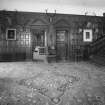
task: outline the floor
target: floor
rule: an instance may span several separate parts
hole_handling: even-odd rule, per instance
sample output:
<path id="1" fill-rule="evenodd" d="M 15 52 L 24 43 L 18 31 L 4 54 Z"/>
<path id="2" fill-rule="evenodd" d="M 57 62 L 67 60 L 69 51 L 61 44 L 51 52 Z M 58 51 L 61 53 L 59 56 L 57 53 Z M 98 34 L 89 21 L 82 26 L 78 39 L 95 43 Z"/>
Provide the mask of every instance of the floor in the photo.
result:
<path id="1" fill-rule="evenodd" d="M 70 63 L 52 63 L 46 64 L 48 63 L 28 62 L 10 62 L 2 63 L 1 61 L 0 66 L 0 105 L 105 105 L 105 67 L 97 66 L 91 63 L 86 62 Z"/>

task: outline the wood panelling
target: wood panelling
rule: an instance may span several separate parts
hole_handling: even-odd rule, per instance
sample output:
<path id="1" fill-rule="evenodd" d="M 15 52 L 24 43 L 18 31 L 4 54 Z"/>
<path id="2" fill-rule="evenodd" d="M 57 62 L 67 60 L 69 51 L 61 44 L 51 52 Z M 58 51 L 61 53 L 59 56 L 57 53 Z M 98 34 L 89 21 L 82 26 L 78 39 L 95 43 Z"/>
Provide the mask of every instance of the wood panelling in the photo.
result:
<path id="1" fill-rule="evenodd" d="M 104 20 L 105 20 L 104 17 L 92 16 L 75 15 L 65 14 L 56 14 L 55 17 L 52 18 L 52 21 L 49 21 L 49 16 L 48 16 L 44 13 L 36 13 L 28 12 L 4 11 L 0 11 L 0 61 L 8 59 L 15 60 L 22 59 L 26 60 L 27 59 L 32 59 L 33 41 L 33 35 L 32 30 L 36 30 L 36 29 L 40 30 L 44 30 L 46 34 L 46 46 L 48 49 L 49 54 L 51 54 L 51 52 L 54 52 L 54 56 L 58 53 L 62 52 L 60 51 L 62 50 L 56 50 L 59 49 L 65 50 L 65 46 L 62 45 L 62 49 L 61 46 L 58 48 L 57 49 L 56 39 L 57 41 L 56 35 L 56 31 L 59 30 L 64 31 L 65 29 L 68 33 L 68 36 L 66 42 L 66 46 L 67 51 L 66 52 L 67 58 L 68 60 L 83 59 L 85 47 L 87 45 L 91 43 L 87 42 L 83 42 L 83 30 L 86 29 L 92 29 L 93 35 L 93 41 L 97 40 L 99 38 L 103 35 L 105 29 Z M 16 40 L 6 40 L 6 29 L 8 28 L 12 28 L 16 29 Z"/>

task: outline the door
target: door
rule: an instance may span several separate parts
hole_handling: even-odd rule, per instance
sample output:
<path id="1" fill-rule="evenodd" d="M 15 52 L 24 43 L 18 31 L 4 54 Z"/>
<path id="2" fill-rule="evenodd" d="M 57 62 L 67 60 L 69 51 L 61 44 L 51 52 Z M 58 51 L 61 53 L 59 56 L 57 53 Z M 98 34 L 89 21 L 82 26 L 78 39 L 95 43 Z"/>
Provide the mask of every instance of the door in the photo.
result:
<path id="1" fill-rule="evenodd" d="M 57 56 L 57 60 L 67 60 L 67 54 L 68 40 L 67 41 L 68 37 L 67 31 L 63 30 L 62 32 L 62 30 L 58 30 L 57 32 L 56 30 L 56 46 Z"/>

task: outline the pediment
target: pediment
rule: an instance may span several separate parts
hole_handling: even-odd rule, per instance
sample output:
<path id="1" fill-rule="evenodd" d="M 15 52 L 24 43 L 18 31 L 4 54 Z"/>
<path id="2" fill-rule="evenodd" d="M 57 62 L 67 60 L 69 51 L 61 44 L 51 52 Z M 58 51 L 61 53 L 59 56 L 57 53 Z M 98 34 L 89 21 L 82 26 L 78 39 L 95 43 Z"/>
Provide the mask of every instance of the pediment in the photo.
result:
<path id="1" fill-rule="evenodd" d="M 48 24 L 44 21 L 39 19 L 35 20 L 30 24 L 32 25 L 36 25 L 41 26 L 39 25 L 43 26 L 41 25 L 46 25 Z"/>
<path id="2" fill-rule="evenodd" d="M 70 26 L 68 22 L 65 20 L 60 20 L 55 23 L 55 27 L 69 27 Z"/>

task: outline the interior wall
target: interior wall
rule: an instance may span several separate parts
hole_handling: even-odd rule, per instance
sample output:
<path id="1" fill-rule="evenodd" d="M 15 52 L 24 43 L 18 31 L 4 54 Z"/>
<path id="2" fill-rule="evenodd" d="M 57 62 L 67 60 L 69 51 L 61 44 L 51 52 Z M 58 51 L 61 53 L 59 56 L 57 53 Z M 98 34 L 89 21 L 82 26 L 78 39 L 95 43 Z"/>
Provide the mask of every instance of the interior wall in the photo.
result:
<path id="1" fill-rule="evenodd" d="M 56 30 L 59 29 L 64 30 L 68 30 L 68 59 L 75 59 L 75 57 L 79 55 L 82 57 L 83 55 L 85 46 L 91 42 L 84 42 L 83 39 L 83 30 L 86 29 L 91 29 L 93 33 L 93 41 L 97 40 L 99 38 L 103 35 L 103 17 L 89 16 L 70 15 L 62 14 L 56 14 L 55 17 L 52 18 L 52 21 L 50 21 L 50 18 L 44 13 L 38 13 L 20 12 L 15 12 L 5 11 L 1 11 L 0 16 L 0 59 L 5 59 L 9 58 L 16 59 L 16 57 L 19 58 L 19 57 L 26 60 L 27 59 L 32 59 L 32 36 L 31 31 L 30 31 L 32 27 L 35 28 L 39 28 L 37 27 L 43 28 L 46 30 L 47 38 L 47 46 L 51 48 L 52 46 L 56 47 Z M 16 40 L 6 40 L 6 31 L 8 28 L 12 28 L 16 29 Z M 78 52 L 76 51 L 78 48 Z"/>

